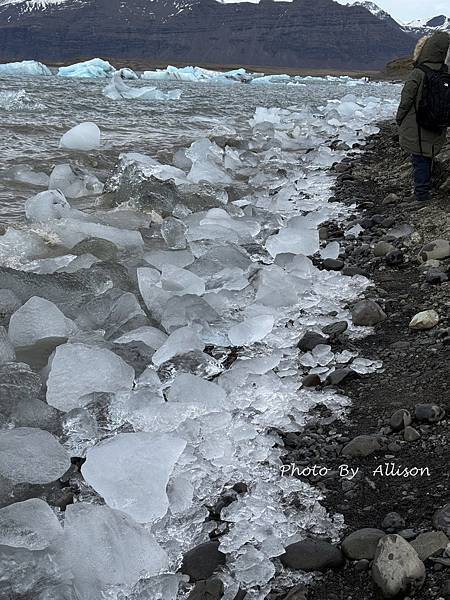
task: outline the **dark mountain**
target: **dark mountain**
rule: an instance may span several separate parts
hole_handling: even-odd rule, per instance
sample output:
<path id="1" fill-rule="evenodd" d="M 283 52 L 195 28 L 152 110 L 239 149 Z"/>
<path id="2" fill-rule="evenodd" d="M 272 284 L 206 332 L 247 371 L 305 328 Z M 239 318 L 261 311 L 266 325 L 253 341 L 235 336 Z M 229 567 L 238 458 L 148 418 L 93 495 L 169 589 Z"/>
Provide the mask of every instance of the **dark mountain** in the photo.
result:
<path id="1" fill-rule="evenodd" d="M 112 58 L 194 63 L 254 65 L 298 68 L 378 69 L 394 58 L 411 53 L 416 35 L 404 31 L 392 20 L 380 20 L 363 6 L 344 6 L 330 0 L 295 0 L 291 2 L 278 2 L 263 0 L 258 4 L 245 3 L 225 4 L 211 0 L 0 0 L 0 60 L 35 59 L 45 61 L 60 61 L 97 56 Z"/>

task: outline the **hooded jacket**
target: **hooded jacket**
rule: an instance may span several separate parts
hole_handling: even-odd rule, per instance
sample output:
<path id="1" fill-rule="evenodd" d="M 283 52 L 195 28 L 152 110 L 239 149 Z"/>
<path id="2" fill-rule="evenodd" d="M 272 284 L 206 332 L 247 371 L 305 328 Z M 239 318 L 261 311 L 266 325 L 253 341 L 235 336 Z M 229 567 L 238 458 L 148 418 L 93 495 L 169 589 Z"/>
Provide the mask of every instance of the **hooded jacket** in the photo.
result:
<path id="1" fill-rule="evenodd" d="M 426 75 L 416 66 L 411 73 L 403 88 L 400 105 L 396 117 L 399 128 L 400 145 L 407 152 L 413 154 L 421 154 L 427 157 L 433 157 L 440 152 L 446 140 L 447 129 L 440 134 L 420 127 L 420 134 L 416 118 L 416 114 L 422 95 Z M 450 35 L 444 32 L 436 32 L 426 41 L 414 65 L 425 65 L 434 70 L 440 70 L 445 62 L 450 44 Z"/>

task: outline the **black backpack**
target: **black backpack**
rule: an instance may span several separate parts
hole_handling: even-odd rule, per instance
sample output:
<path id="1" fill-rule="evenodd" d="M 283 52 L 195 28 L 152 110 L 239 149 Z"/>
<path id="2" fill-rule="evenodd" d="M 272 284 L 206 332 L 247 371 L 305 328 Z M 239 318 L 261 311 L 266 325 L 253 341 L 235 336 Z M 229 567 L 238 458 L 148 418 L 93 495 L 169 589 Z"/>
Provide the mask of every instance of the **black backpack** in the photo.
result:
<path id="1" fill-rule="evenodd" d="M 423 128 L 433 132 L 442 133 L 445 128 L 450 126 L 450 74 L 445 64 L 438 72 L 425 65 L 417 65 L 416 67 L 424 72 L 425 76 L 424 86 L 422 95 L 417 112 L 417 122 Z"/>

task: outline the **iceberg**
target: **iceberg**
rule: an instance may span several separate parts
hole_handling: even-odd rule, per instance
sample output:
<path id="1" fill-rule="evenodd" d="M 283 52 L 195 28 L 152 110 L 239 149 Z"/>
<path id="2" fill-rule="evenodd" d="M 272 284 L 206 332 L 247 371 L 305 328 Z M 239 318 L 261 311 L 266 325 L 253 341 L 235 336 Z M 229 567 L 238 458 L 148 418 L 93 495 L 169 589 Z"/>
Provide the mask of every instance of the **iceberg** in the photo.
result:
<path id="1" fill-rule="evenodd" d="M 97 149 L 100 147 L 100 142 L 101 134 L 100 130 L 96 124 L 91 122 L 84 122 L 72 128 L 63 135 L 60 141 L 60 147 L 62 148 L 74 150 L 87 151 Z"/>
<path id="2" fill-rule="evenodd" d="M 114 393 L 131 390 L 135 375 L 134 370 L 118 356 L 109 350 L 80 343 L 69 343 L 58 347 L 50 361 L 50 371 L 47 383 L 47 402 L 62 411 L 67 412 L 75 408 L 82 408 L 91 401 L 91 395 L 95 392 L 105 392 Z"/>
<path id="3" fill-rule="evenodd" d="M 49 220 L 65 218 L 71 216 L 72 210 L 64 195 L 59 189 L 39 193 L 26 200 L 24 208 L 26 217 L 30 222 L 44 222 Z"/>
<path id="4" fill-rule="evenodd" d="M 139 79 L 139 77 L 137 73 L 131 69 L 129 68 L 122 68 L 117 71 L 120 75 L 122 79 L 129 80 L 135 80 Z"/>
<path id="5" fill-rule="evenodd" d="M 165 69 L 159 69 L 155 71 L 145 71 L 142 75 L 142 79 L 153 80 L 160 80 L 187 82 L 208 82 L 222 84 L 229 84 L 235 82 L 247 83 L 251 80 L 252 76 L 243 68 L 222 72 L 210 70 L 194 66 L 190 66 L 179 68 L 170 65 Z"/>
<path id="6" fill-rule="evenodd" d="M 174 467 L 185 448 L 186 442 L 175 435 L 146 433 L 121 433 L 89 449 L 87 453 L 87 458 L 82 470 L 85 479 L 105 500 L 110 507 L 123 511 L 140 523 L 149 523 L 164 516 L 169 508 L 169 503 L 166 488 Z"/>
<path id="7" fill-rule="evenodd" d="M 12 430 L 0 430 L 0 476 L 17 483 L 43 484 L 53 482 L 63 475 L 70 467 L 70 459 L 68 454 L 55 437 L 47 431 L 30 427 L 20 427 Z"/>
<path id="8" fill-rule="evenodd" d="M 25 61 L 9 63 L 0 64 L 0 76 L 49 76 L 53 75 L 48 67 L 38 61 L 30 60 L 25 60 Z"/>
<path id="9" fill-rule="evenodd" d="M 116 70 L 109 62 L 98 58 L 95 58 L 90 60 L 59 68 L 57 75 L 63 77 L 86 78 L 110 77 Z"/>
<path id="10" fill-rule="evenodd" d="M 46 173 L 34 171 L 32 168 L 26 165 L 21 165 L 19 166 L 13 167 L 6 172 L 6 177 L 10 178 L 18 182 L 32 185 L 38 187 L 48 187 L 49 183 L 49 177 Z"/>
<path id="11" fill-rule="evenodd" d="M 113 81 L 103 89 L 103 95 L 113 100 L 127 99 L 148 100 L 160 101 L 161 100 L 178 100 L 181 96 L 181 90 L 170 90 L 166 92 L 160 90 L 155 87 L 151 87 L 133 88 L 127 85 L 123 79 L 121 72 L 116 72 L 113 77 Z"/>

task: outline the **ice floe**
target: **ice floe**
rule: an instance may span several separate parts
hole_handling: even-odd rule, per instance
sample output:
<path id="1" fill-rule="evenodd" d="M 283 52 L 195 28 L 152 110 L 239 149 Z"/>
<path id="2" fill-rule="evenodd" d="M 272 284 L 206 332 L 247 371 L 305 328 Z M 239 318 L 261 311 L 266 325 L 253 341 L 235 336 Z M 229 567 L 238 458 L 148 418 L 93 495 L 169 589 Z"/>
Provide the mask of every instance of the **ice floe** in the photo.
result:
<path id="1" fill-rule="evenodd" d="M 0 77 L 3 76 L 50 76 L 53 74 L 47 66 L 37 61 L 31 60 L 25 60 L 25 61 L 0 64 Z"/>
<path id="2" fill-rule="evenodd" d="M 182 94 L 181 90 L 170 90 L 166 92 L 162 91 L 155 87 L 131 87 L 126 84 L 123 77 L 122 71 L 114 73 L 112 82 L 104 88 L 103 93 L 105 96 L 113 100 L 129 99 L 161 101 L 162 100 L 178 100 Z"/>

